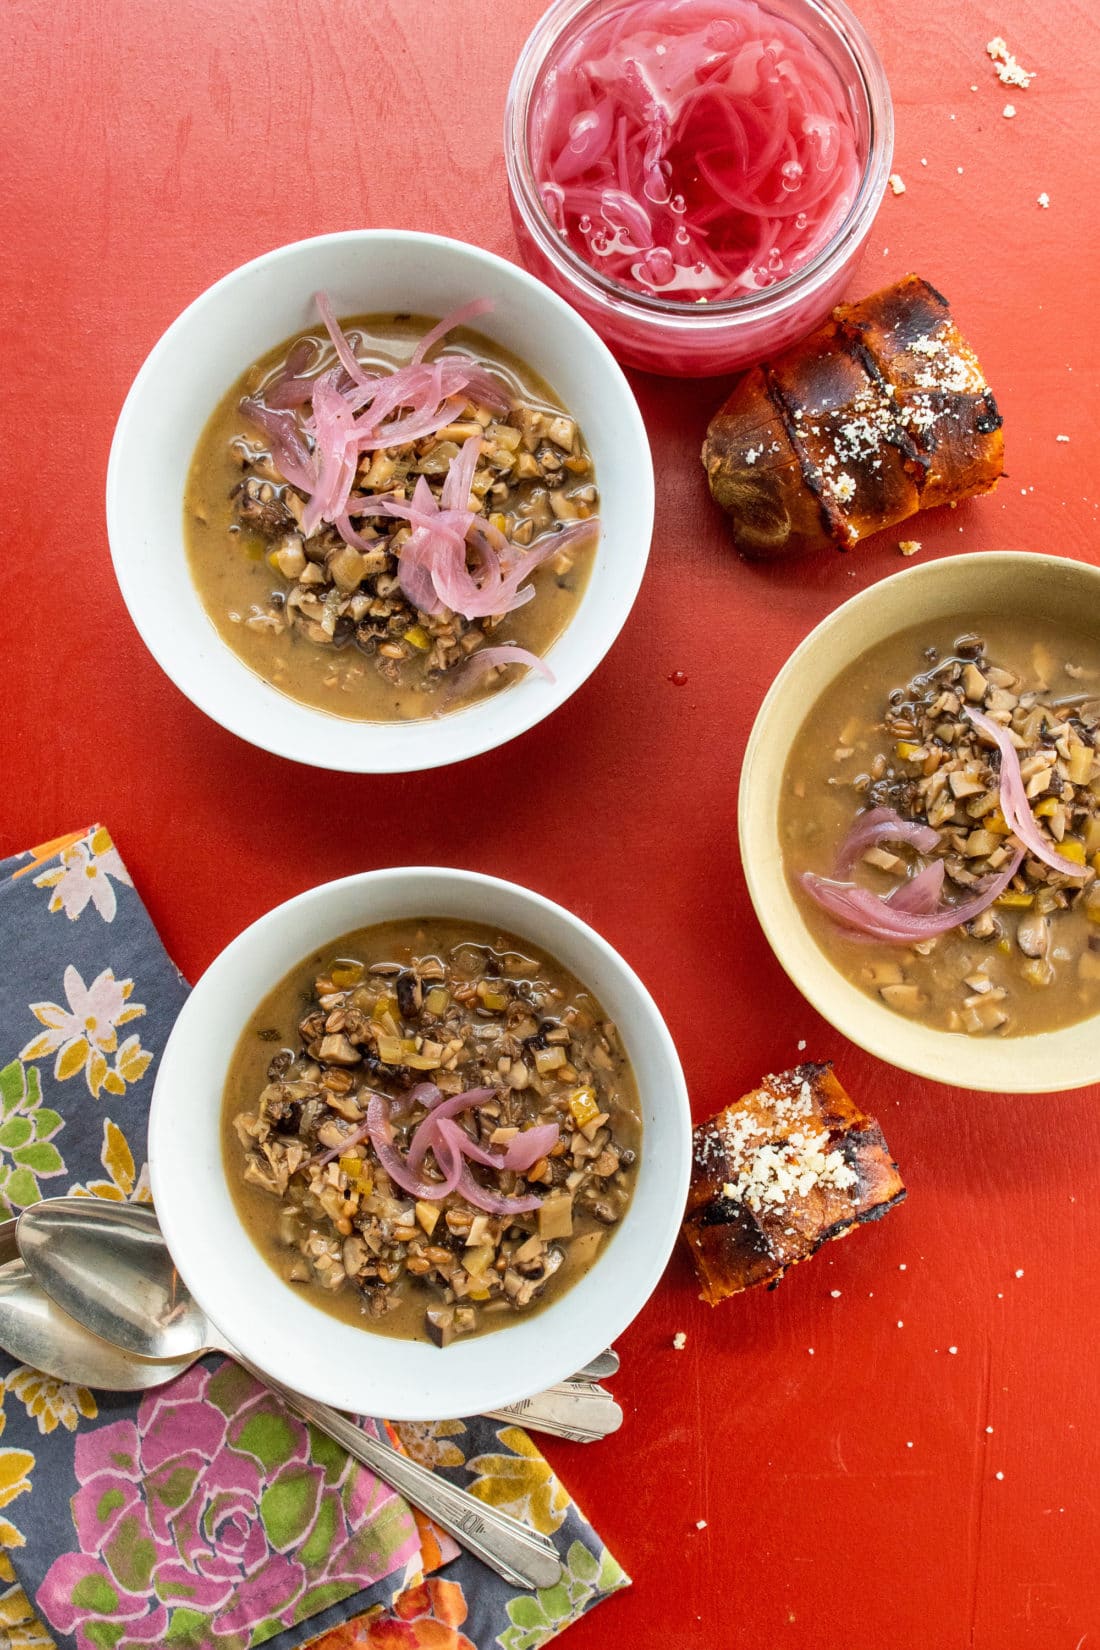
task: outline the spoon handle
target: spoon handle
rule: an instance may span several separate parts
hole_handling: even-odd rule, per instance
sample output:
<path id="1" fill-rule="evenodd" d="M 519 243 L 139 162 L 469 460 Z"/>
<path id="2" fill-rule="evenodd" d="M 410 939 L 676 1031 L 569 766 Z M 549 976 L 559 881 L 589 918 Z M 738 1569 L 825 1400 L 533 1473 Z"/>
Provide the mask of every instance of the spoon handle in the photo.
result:
<path id="1" fill-rule="evenodd" d="M 530 1429 L 578 1442 L 596 1441 L 616 1431 L 622 1424 L 623 1412 L 607 1390 L 597 1384 L 580 1383 L 576 1378 L 545 1390 L 529 1399 L 487 1413 L 491 1418 L 514 1423 Z"/>
<path id="2" fill-rule="evenodd" d="M 561 1579 L 562 1566 L 552 1542 L 510 1516 L 486 1504 L 361 1429 L 353 1420 L 329 1407 L 287 1389 L 233 1351 L 234 1358 L 258 1380 L 276 1393 L 289 1408 L 317 1427 L 423 1511 L 510 1584 L 529 1589 L 552 1587 Z"/>
<path id="3" fill-rule="evenodd" d="M 570 1381 L 585 1382 L 597 1382 L 615 1375 L 620 1367 L 620 1358 L 613 1348 L 608 1349 L 599 1354 L 581 1369 L 568 1377 Z"/>

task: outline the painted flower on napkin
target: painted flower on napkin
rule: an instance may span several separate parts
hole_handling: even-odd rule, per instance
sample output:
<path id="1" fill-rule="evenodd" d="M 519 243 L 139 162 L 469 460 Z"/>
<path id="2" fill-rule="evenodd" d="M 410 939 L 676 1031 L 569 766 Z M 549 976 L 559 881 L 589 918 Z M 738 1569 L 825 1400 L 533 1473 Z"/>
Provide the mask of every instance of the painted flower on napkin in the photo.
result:
<path id="1" fill-rule="evenodd" d="M 143 1400 L 136 1421 L 124 1420 L 78 1435 L 74 1451 L 78 1489 L 70 1505 L 81 1550 L 55 1560 L 38 1594 L 38 1606 L 56 1629 L 74 1635 L 81 1650 L 124 1650 L 163 1643 L 244 1650 L 363 1587 L 417 1550 L 403 1503 L 336 1447 L 282 1410 L 268 1392 L 231 1363 L 211 1371 L 199 1366 Z"/>

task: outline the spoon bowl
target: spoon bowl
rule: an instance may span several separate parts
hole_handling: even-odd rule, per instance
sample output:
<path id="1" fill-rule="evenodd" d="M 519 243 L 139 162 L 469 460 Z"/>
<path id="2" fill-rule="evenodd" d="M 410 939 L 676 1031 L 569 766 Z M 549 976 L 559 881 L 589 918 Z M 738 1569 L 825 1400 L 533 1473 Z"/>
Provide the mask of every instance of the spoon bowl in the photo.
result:
<path id="1" fill-rule="evenodd" d="M 194 1360 L 189 1356 L 164 1363 L 140 1358 L 97 1337 L 65 1313 L 37 1285 L 23 1262 L 15 1259 L 0 1267 L 0 1345 L 22 1363 L 66 1383 L 106 1391 L 143 1391 L 167 1382 L 185 1371 Z"/>

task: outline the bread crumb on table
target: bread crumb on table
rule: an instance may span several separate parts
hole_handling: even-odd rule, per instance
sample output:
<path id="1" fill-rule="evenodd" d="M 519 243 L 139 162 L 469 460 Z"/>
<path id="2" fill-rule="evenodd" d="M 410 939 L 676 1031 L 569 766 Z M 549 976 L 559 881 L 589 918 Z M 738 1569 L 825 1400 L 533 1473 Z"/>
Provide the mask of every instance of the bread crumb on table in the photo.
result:
<path id="1" fill-rule="evenodd" d="M 686 1333 L 682 1332 L 678 1332 L 674 1335 L 672 1345 L 675 1350 L 683 1350 L 686 1345 Z"/>
<path id="2" fill-rule="evenodd" d="M 1049 208 L 1050 204 L 1050 196 L 1045 190 L 1038 195 L 1037 200 L 1039 206 L 1044 209 Z"/>
<path id="3" fill-rule="evenodd" d="M 922 541 L 908 540 L 902 540 L 898 542 L 899 551 L 903 557 L 911 557 L 917 554 L 922 548 Z"/>
<path id="4" fill-rule="evenodd" d="M 890 175 L 888 181 L 890 189 L 894 195 L 900 195 L 906 193 L 906 186 L 903 180 L 899 174 L 895 172 Z"/>
<path id="5" fill-rule="evenodd" d="M 704 1519 L 700 1519 L 696 1521 L 696 1530 L 704 1530 L 707 1526 L 707 1521 Z"/>
<path id="6" fill-rule="evenodd" d="M 1059 434 L 1056 437 L 1056 441 L 1060 443 L 1068 443 L 1070 439 L 1069 435 Z"/>
<path id="7" fill-rule="evenodd" d="M 1001 84 L 1027 89 L 1036 72 L 1024 69 L 1013 56 L 1003 38 L 998 36 L 989 41 L 986 47 L 986 52 L 993 61 L 995 72 Z"/>
<path id="8" fill-rule="evenodd" d="M 1002 111 L 1004 118 L 1009 119 L 1014 118 L 1016 114 L 1016 110 L 1014 105 L 1009 103 L 1004 106 L 1003 111 Z"/>

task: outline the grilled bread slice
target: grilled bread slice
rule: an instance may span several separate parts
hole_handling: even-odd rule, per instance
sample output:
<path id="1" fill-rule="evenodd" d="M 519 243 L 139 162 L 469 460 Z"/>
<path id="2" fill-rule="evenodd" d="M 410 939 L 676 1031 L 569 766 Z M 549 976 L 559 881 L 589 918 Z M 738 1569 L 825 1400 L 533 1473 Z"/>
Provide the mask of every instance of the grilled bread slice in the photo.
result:
<path id="1" fill-rule="evenodd" d="M 907 1195 L 878 1123 L 860 1111 L 841 1085 L 829 1064 L 806 1063 L 765 1079 L 761 1086 L 695 1129 L 692 1175 L 683 1233 L 702 1284 L 701 1298 L 713 1304 L 759 1283 L 775 1287 L 788 1267 L 810 1257 L 823 1242 L 847 1234 L 856 1224 L 879 1218 Z"/>
<path id="2" fill-rule="evenodd" d="M 921 277 L 911 275 L 860 302 L 836 307 L 829 321 L 797 346 L 746 374 L 711 422 L 701 454 L 713 497 L 730 515 L 735 546 L 746 556 L 767 557 L 851 545 L 924 509 L 991 490 L 1003 472 L 1003 423 L 977 358 L 952 320 L 946 299 Z"/>

